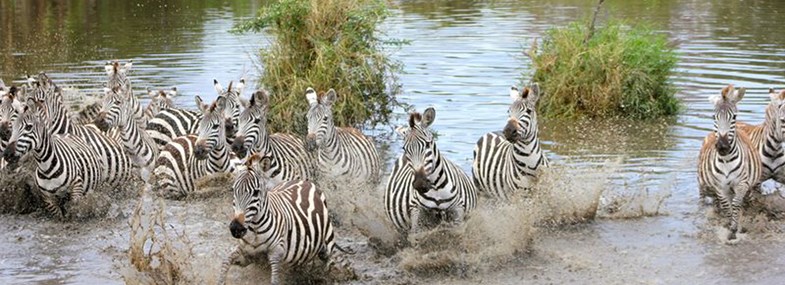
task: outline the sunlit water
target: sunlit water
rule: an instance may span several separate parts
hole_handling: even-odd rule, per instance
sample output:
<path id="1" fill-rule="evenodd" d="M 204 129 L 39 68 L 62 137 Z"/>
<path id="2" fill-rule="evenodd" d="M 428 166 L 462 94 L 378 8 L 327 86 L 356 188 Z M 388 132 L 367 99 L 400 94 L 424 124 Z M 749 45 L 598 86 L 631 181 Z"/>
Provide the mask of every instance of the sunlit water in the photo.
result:
<path id="1" fill-rule="evenodd" d="M 443 281 L 449 283 L 489 281 L 494 283 L 547 282 L 593 283 L 603 281 L 645 283 L 774 283 L 785 276 L 785 245 L 771 240 L 751 241 L 734 248 L 700 238 L 705 218 L 698 204 L 695 168 L 701 141 L 712 126 L 712 108 L 706 99 L 730 83 L 748 88 L 740 107 L 743 122 L 761 123 L 769 87 L 785 88 L 785 35 L 781 31 L 785 3 L 775 0 L 750 2 L 681 0 L 659 1 L 616 1 L 607 2 L 600 19 L 609 15 L 654 23 L 654 28 L 668 34 L 682 58 L 673 80 L 687 109 L 674 120 L 651 122 L 540 122 L 543 144 L 554 164 L 568 163 L 588 169 L 607 167 L 608 161 L 620 161 L 610 192 L 670 193 L 664 208 L 666 215 L 628 220 L 603 219 L 540 239 L 534 249 L 541 254 L 520 266 L 494 275 Z M 176 86 L 182 95 L 175 100 L 180 106 L 193 107 L 192 94 L 213 98 L 212 78 L 224 83 L 244 77 L 254 82 L 258 73 L 255 54 L 268 40 L 259 34 L 233 35 L 226 32 L 235 22 L 252 15 L 263 3 L 244 2 L 193 4 L 188 1 L 126 1 L 116 4 L 94 1 L 1 1 L 0 6 L 0 76 L 5 82 L 20 81 L 25 73 L 47 72 L 57 83 L 95 95 L 104 81 L 103 62 L 112 59 L 134 59 L 133 84 L 140 96 L 146 87 L 160 88 Z M 389 37 L 410 40 L 411 44 L 390 51 L 405 65 L 399 82 L 404 88 L 399 100 L 414 105 L 418 111 L 432 105 L 438 111 L 433 128 L 439 132 L 438 146 L 445 155 L 469 171 L 474 143 L 485 132 L 501 129 L 505 122 L 509 85 L 518 85 L 532 73 L 522 51 L 546 30 L 589 15 L 595 1 L 564 0 L 556 1 L 406 1 L 396 4 L 384 28 Z M 44 228 L 34 226 L 41 221 L 25 216 L 4 216 L 0 228 L 0 283 L 31 282 L 98 282 L 119 281 L 118 265 L 112 261 L 126 247 L 127 234 L 119 232 L 123 227 L 107 226 L 109 234 L 95 230 L 83 232 L 70 226 L 65 237 L 58 233 L 60 225 Z M 206 224 L 187 225 L 196 232 L 225 229 L 221 206 L 209 205 L 218 212 L 206 215 Z M 192 237 L 198 245 L 211 242 Z M 85 243 L 94 249 L 83 251 Z M 397 141 L 390 148 L 398 151 Z"/>

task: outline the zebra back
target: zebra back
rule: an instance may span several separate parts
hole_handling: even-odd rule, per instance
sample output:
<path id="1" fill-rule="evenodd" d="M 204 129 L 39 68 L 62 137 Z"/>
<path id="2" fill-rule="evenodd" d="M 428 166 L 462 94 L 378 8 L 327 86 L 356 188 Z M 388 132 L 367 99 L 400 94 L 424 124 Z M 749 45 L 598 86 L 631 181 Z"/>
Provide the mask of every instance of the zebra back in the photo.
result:
<path id="1" fill-rule="evenodd" d="M 514 191 L 529 189 L 536 178 L 540 167 L 548 167 L 548 160 L 541 148 L 539 143 L 536 104 L 539 97 L 539 86 L 535 83 L 529 88 L 524 88 L 520 93 L 514 85 L 510 90 L 510 96 L 513 101 L 509 108 L 509 117 L 502 133 L 491 132 L 484 135 L 477 141 L 474 150 L 474 156 L 472 168 L 473 180 L 479 191 L 492 197 L 507 200 Z"/>
<path id="2" fill-rule="evenodd" d="M 308 126 L 308 132 L 305 143 L 305 149 L 313 154 L 316 159 L 315 163 L 320 178 L 329 177 L 335 177 L 355 183 L 378 182 L 380 167 L 379 156 L 374 145 L 373 140 L 354 128 L 339 128 L 335 127 L 332 115 L 332 105 L 338 96 L 332 88 L 325 94 L 317 94 L 314 89 L 309 87 L 306 91 L 306 97 L 310 106 L 307 116 Z"/>

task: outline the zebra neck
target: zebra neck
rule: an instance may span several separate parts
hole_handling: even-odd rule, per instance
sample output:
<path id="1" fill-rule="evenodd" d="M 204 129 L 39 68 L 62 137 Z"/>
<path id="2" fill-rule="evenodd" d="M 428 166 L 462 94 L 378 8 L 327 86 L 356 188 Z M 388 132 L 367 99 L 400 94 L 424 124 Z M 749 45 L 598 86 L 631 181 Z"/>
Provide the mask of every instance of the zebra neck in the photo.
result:
<path id="1" fill-rule="evenodd" d="M 780 130 L 781 127 L 779 118 L 777 116 L 777 106 L 770 105 L 766 110 L 765 119 L 763 125 L 763 129 L 765 140 L 763 144 L 764 149 L 770 151 L 767 153 L 772 153 L 771 151 L 782 151 L 781 143 L 783 142 L 782 133 Z"/>
<path id="2" fill-rule="evenodd" d="M 269 135 L 264 127 L 263 127 L 261 128 L 260 128 L 258 144 L 257 145 L 257 150 L 265 156 L 270 156 L 271 158 L 273 154 L 272 151 L 270 136 Z"/>
<path id="3" fill-rule="evenodd" d="M 340 147 L 338 135 L 339 129 L 333 126 L 332 128 L 328 128 L 328 130 L 325 134 L 325 139 L 323 149 L 321 152 L 322 156 L 326 156 L 329 159 L 335 158 L 340 150 Z"/>
<path id="4" fill-rule="evenodd" d="M 218 142 L 213 150 L 209 153 L 208 162 L 208 170 L 212 173 L 221 172 L 225 171 L 229 168 L 230 160 L 230 153 L 227 146 L 225 137 L 223 140 L 220 136 Z"/>
<path id="5" fill-rule="evenodd" d="M 68 117 L 67 112 L 64 106 L 56 100 L 52 100 L 54 101 L 51 107 L 50 114 L 54 114 L 54 117 L 50 117 L 50 120 L 53 124 L 51 132 L 55 134 L 67 134 L 73 132 L 73 124 Z"/>
<path id="6" fill-rule="evenodd" d="M 126 120 L 126 124 L 120 128 L 122 132 L 122 138 L 125 149 L 131 156 L 135 158 L 134 161 L 141 167 L 151 164 L 157 155 L 158 148 L 153 142 L 145 130 L 138 125 L 135 120 Z"/>
<path id="7" fill-rule="evenodd" d="M 717 160 L 722 163 L 728 163 L 735 162 L 739 157 L 741 153 L 739 150 L 739 147 L 737 141 L 738 139 L 734 138 L 731 142 L 730 151 L 728 154 L 724 155 L 717 153 Z"/>
<path id="8" fill-rule="evenodd" d="M 257 235 L 257 241 L 261 244 L 269 244 L 271 240 L 276 240 L 281 233 L 275 216 L 270 206 L 268 198 L 268 194 L 261 194 L 259 205 L 259 210 L 250 222 L 250 226 Z M 266 189 L 261 191 L 267 191 Z"/>
<path id="9" fill-rule="evenodd" d="M 542 156 L 536 129 L 528 136 L 512 144 L 512 150 L 510 153 L 511 157 L 508 161 L 512 162 L 516 174 L 524 174 L 531 175 L 532 171 L 536 170 L 538 166 L 542 163 L 543 156 Z"/>
<path id="10" fill-rule="evenodd" d="M 46 170 L 50 169 L 53 165 L 57 165 L 57 157 L 53 154 L 55 154 L 54 144 L 53 139 L 53 135 L 46 131 L 47 130 L 39 131 L 39 137 L 34 147 L 34 154 L 36 159 L 38 163 L 38 168 Z"/>

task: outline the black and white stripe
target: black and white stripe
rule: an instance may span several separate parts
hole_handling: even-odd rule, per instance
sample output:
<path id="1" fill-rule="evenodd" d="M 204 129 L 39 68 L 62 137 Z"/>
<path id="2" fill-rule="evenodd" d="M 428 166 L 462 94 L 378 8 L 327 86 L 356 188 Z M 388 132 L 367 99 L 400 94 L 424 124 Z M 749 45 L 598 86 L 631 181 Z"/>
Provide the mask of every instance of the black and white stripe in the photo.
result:
<path id="1" fill-rule="evenodd" d="M 435 143 L 432 132 L 428 128 L 433 122 L 435 118 L 435 109 L 429 107 L 422 114 L 414 112 L 410 115 L 408 128 L 403 127 L 398 129 L 399 134 L 404 137 L 403 148 L 404 152 L 396 163 L 388 181 L 385 202 L 388 216 L 400 231 L 418 232 L 420 228 L 420 221 L 421 212 L 438 213 L 454 223 L 461 223 L 476 206 L 477 194 L 476 188 L 464 171 L 458 166 L 446 158 L 442 156 Z"/>
<path id="2" fill-rule="evenodd" d="M 310 181 L 296 180 L 285 182 L 272 189 L 268 188 L 270 178 L 266 175 L 269 171 L 271 160 L 255 153 L 247 159 L 248 166 L 236 176 L 233 185 L 234 196 L 233 201 L 234 214 L 230 226 L 230 231 L 233 237 L 239 240 L 239 244 L 222 265 L 222 269 L 217 284 L 224 284 L 229 268 L 234 265 L 245 267 L 255 259 L 266 258 L 271 267 L 271 284 L 280 284 L 280 276 L 281 266 L 297 266 L 313 260 L 317 256 L 328 265 L 334 249 L 338 248 L 334 241 L 334 234 L 325 197 Z"/>
<path id="3" fill-rule="evenodd" d="M 19 89 L 15 86 L 7 87 L 0 79 L 0 152 L 4 151 L 11 137 L 13 124 L 16 120 L 18 116 L 17 109 L 21 108 L 21 102 L 18 97 Z M 7 164 L 5 158 L 0 158 L 0 169 L 4 169 Z"/>
<path id="4" fill-rule="evenodd" d="M 144 116 L 149 120 L 155 117 L 161 110 L 173 108 L 175 107 L 172 97 L 176 97 L 178 88 L 174 87 L 169 90 L 155 90 L 148 88 L 148 97 L 151 99 L 147 106 L 144 110 Z"/>
<path id="5" fill-rule="evenodd" d="M 534 83 L 530 88 L 524 88 L 522 92 L 518 92 L 518 88 L 512 87 L 510 93 L 513 102 L 509 108 L 509 115 L 506 126 L 501 134 L 493 132 L 485 134 L 478 140 L 474 149 L 474 158 L 472 170 L 473 179 L 480 193 L 485 193 L 492 197 L 507 200 L 512 193 L 530 188 L 537 176 L 538 169 L 548 166 L 548 160 L 540 146 L 538 135 L 537 113 L 535 107 L 540 94 L 538 84 Z"/>
<path id="6" fill-rule="evenodd" d="M 130 101 L 126 100 L 125 95 L 119 93 L 117 89 L 111 90 L 105 90 L 104 100 L 101 111 L 95 120 L 95 125 L 104 132 L 111 128 L 116 128 L 120 134 L 126 153 L 130 156 L 132 161 L 136 167 L 140 168 L 140 176 L 145 183 L 149 183 L 150 179 L 156 159 L 159 153 L 159 148 L 134 118 L 134 109 L 133 105 Z"/>
<path id="7" fill-rule="evenodd" d="M 744 97 L 745 89 L 734 90 L 733 84 L 723 88 L 720 96 L 712 96 L 711 100 L 715 104 L 714 131 L 706 137 L 700 151 L 698 170 L 699 189 L 701 197 L 713 197 L 725 216 L 730 218 L 730 233 L 728 237 L 728 241 L 735 241 L 742 213 L 741 208 L 750 191 L 758 187 L 762 167 L 760 157 L 745 132 L 737 132 L 736 123 L 737 103 Z"/>
<path id="8" fill-rule="evenodd" d="M 149 134 L 161 147 L 175 138 L 195 133 L 199 127 L 198 124 L 201 118 L 201 113 L 175 108 L 161 110 L 148 124 L 146 129 Z M 219 97 L 223 97 L 227 99 L 224 114 L 227 138 L 233 138 L 241 110 L 240 95 L 244 88 L 245 84 L 245 80 L 241 79 L 239 84 L 234 88 L 231 81 L 226 90 L 214 79 L 214 85 Z M 204 106 L 198 106 L 200 109 Z"/>
<path id="9" fill-rule="evenodd" d="M 122 66 L 118 61 L 109 61 L 104 67 L 108 77 L 106 87 L 112 90 L 117 89 L 119 93 L 125 96 L 126 100 L 128 100 L 133 110 L 133 117 L 137 122 L 137 124 L 145 128 L 148 120 L 144 115 L 144 112 L 138 99 L 134 95 L 130 79 L 128 76 L 134 63 L 130 60 Z"/>
<path id="10" fill-rule="evenodd" d="M 322 178 L 330 177 L 348 181 L 350 183 L 370 183 L 375 184 L 379 178 L 380 167 L 379 156 L 371 139 L 358 130 L 350 127 L 342 128 L 335 128 L 332 111 L 332 105 L 337 98 L 335 91 L 331 89 L 325 94 L 318 94 L 310 86 L 306 91 L 306 97 L 310 106 L 307 116 L 308 126 L 308 132 L 305 143 L 305 149 L 314 155 L 317 177 Z"/>
<path id="11" fill-rule="evenodd" d="M 267 131 L 267 116 L 269 100 L 266 91 L 260 90 L 253 94 L 247 107 L 240 113 L 237 131 L 233 140 L 232 149 L 239 158 L 244 158 L 252 153 L 259 153 L 263 156 L 271 159 L 269 173 L 265 174 L 270 177 L 269 181 L 275 185 L 279 184 L 285 181 L 298 180 L 308 180 L 311 176 L 309 172 L 313 169 L 308 164 L 310 160 L 304 148 L 302 140 L 291 135 L 278 133 L 270 135 Z"/>
<path id="12" fill-rule="evenodd" d="M 13 125 L 13 129 L 9 144 L 3 153 L 6 160 L 15 161 L 28 152 L 33 152 L 37 163 L 36 181 L 49 211 L 54 214 L 64 215 L 65 203 L 69 200 L 76 201 L 87 192 L 95 190 L 98 185 L 106 180 L 98 154 L 83 138 L 73 135 L 56 135 L 51 133 L 46 122 L 47 114 L 44 105 L 31 99 L 19 111 L 20 115 Z"/>
<path id="13" fill-rule="evenodd" d="M 785 184 L 785 153 L 785 149 L 782 144 L 785 143 L 785 90 L 777 93 L 771 88 L 769 92 L 771 102 L 767 106 L 765 112 L 765 118 L 762 124 L 754 126 L 738 122 L 738 130 L 747 134 L 754 147 L 757 149 L 761 159 L 762 167 L 762 173 L 759 182 L 765 181 L 769 179 L 773 179 L 778 182 Z"/>
<path id="14" fill-rule="evenodd" d="M 223 115 L 227 100 L 224 96 L 219 96 L 214 103 L 208 106 L 204 106 L 200 97 L 196 95 L 196 104 L 201 107 L 202 117 L 199 123 L 198 135 L 189 135 L 176 138 L 164 146 L 156 161 L 154 173 L 155 177 L 154 190 L 167 198 L 182 198 L 195 190 L 195 184 L 196 180 L 209 174 L 231 171 L 231 153 L 225 137 L 225 120 Z"/>

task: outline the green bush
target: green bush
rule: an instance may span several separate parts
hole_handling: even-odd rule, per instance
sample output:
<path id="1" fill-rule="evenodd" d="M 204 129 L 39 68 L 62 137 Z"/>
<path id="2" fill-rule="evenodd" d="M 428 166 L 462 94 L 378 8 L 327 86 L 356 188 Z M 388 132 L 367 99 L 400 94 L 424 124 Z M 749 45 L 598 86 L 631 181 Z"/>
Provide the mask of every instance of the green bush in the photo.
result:
<path id="1" fill-rule="evenodd" d="M 586 42 L 590 28 L 583 24 L 573 23 L 563 28 L 553 28 L 547 31 L 539 52 L 535 43 L 529 53 L 534 70 L 533 81 L 539 82 L 544 93 L 539 102 L 538 113 L 546 117 L 609 117 L 652 118 L 676 114 L 680 108 L 680 103 L 675 97 L 675 89 L 669 80 L 678 59 L 674 50 L 669 44 L 665 35 L 659 34 L 644 26 L 629 27 L 617 22 L 612 22 L 606 26 L 598 28 Z"/>
<path id="2" fill-rule="evenodd" d="M 383 47 L 399 42 L 383 41 L 376 27 L 389 15 L 384 1 L 378 0 L 280 0 L 260 9 L 258 17 L 235 27 L 233 31 L 238 32 L 265 30 L 275 37 L 270 46 L 261 50 L 260 57 L 263 69 L 259 84 L 271 92 L 268 120 L 271 131 L 305 133 L 307 124 L 305 116 L 309 107 L 304 95 L 307 87 L 323 91 L 333 88 L 337 91 L 338 101 L 333 107 L 335 124 L 339 126 L 355 126 L 365 124 L 388 123 L 397 88 L 394 84 L 394 74 L 400 70 L 400 65 L 389 58 Z"/>

